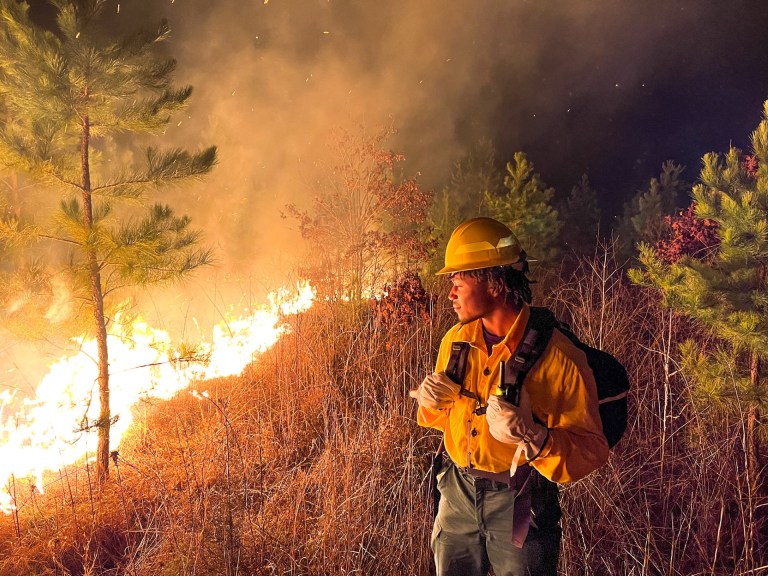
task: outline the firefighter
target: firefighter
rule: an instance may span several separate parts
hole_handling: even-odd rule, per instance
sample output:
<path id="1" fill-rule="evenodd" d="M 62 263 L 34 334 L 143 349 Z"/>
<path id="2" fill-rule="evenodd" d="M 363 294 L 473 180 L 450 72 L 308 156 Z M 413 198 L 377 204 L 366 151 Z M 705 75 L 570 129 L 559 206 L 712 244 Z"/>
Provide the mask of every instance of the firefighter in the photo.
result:
<path id="1" fill-rule="evenodd" d="M 501 362 L 509 362 L 523 335 L 530 312 L 531 293 L 526 254 L 508 226 L 489 218 L 476 218 L 460 224 L 452 234 L 445 252 L 445 266 L 437 273 L 449 276 L 452 285 L 449 296 L 459 322 L 444 335 L 434 370 L 411 395 L 418 400 L 417 423 L 443 432 L 444 457 L 437 476 L 439 503 L 430 542 L 438 576 L 485 576 L 491 566 L 496 576 L 556 576 L 561 537 L 558 485 L 580 479 L 604 464 L 608 457 L 608 446 L 601 427 L 595 381 L 583 353 L 563 334 L 555 329 L 544 352 L 525 378 L 517 406 L 497 396 Z M 467 368 L 460 385 L 445 375 L 454 342 L 469 342 Z"/>

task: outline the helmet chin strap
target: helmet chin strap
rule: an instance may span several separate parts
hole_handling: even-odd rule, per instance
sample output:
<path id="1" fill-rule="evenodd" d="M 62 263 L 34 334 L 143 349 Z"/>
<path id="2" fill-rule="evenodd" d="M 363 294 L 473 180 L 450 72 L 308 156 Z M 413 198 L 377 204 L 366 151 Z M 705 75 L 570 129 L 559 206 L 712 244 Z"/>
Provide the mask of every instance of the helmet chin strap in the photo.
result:
<path id="1" fill-rule="evenodd" d="M 521 272 L 526 275 L 529 271 L 529 266 L 526 251 L 522 249 L 520 251 L 520 258 L 519 263 L 523 264 L 522 265 L 522 269 Z"/>

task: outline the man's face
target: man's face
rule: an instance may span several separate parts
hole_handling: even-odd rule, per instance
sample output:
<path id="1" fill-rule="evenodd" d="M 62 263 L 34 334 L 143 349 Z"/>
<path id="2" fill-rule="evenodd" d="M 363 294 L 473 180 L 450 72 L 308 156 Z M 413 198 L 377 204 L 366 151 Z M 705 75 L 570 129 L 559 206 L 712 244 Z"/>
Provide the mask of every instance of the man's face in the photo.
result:
<path id="1" fill-rule="evenodd" d="M 449 293 L 449 298 L 452 302 L 454 310 L 457 314 L 459 322 L 465 324 L 489 315 L 497 306 L 497 301 L 491 293 L 487 281 L 480 281 L 459 272 L 451 276 L 452 287 Z"/>

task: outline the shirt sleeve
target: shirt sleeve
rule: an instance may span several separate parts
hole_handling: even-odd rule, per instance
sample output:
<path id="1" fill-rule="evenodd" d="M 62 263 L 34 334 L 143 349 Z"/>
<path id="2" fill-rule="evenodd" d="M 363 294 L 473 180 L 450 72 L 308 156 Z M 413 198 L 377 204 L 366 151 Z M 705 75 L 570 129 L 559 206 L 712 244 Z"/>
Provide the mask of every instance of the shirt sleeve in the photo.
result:
<path id="1" fill-rule="evenodd" d="M 548 407 L 544 397 L 542 403 L 533 403 L 535 415 L 550 428 L 549 437 L 540 455 L 530 464 L 552 482 L 565 483 L 580 479 L 604 464 L 610 456 L 607 441 L 603 434 L 599 411 L 596 385 L 584 353 L 557 331 L 552 343 L 542 359 L 535 380 L 547 383 L 542 388 L 549 388 L 551 403 Z M 546 410 L 537 410 L 544 403 Z"/>
<path id="2" fill-rule="evenodd" d="M 437 429 L 444 432 L 450 413 L 450 409 L 438 410 L 433 410 L 419 406 L 417 412 L 417 422 L 420 426 Z M 435 373 L 444 372 L 450 358 L 450 352 L 452 341 L 451 335 L 455 330 L 450 330 L 443 338 L 440 345 L 435 367 Z"/>

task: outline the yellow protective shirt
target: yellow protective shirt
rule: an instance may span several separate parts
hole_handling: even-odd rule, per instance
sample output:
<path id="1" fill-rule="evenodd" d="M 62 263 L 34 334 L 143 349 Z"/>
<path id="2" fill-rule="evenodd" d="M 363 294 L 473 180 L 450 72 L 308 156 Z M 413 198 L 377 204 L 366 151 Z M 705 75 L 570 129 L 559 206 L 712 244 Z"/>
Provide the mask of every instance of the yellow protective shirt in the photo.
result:
<path id="1" fill-rule="evenodd" d="M 549 437 L 540 455 L 530 463 L 536 470 L 551 481 L 562 483 L 578 480 L 604 464 L 608 457 L 608 446 L 602 430 L 595 382 L 584 353 L 559 331 L 554 330 L 549 344 L 524 381 L 524 387 L 530 396 L 533 415 L 550 429 Z M 509 471 L 517 445 L 498 442 L 490 433 L 485 415 L 474 413 L 479 406 L 485 406 L 488 398 L 496 389 L 500 376 L 500 362 L 509 360 L 523 336 L 531 312 L 526 304 L 521 311 L 509 332 L 501 343 L 493 347 L 493 354 L 489 357 L 483 336 L 481 320 L 451 328 L 441 342 L 435 372 L 443 372 L 448 365 L 452 342 L 465 341 L 471 344 L 463 387 L 477 396 L 478 401 L 462 396 L 451 408 L 440 411 L 419 407 L 417 417 L 419 425 L 444 431 L 444 442 L 447 453 L 456 464 L 496 473 Z M 525 464 L 525 457 L 521 454 L 518 465 Z"/>

